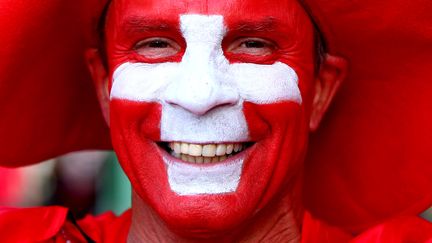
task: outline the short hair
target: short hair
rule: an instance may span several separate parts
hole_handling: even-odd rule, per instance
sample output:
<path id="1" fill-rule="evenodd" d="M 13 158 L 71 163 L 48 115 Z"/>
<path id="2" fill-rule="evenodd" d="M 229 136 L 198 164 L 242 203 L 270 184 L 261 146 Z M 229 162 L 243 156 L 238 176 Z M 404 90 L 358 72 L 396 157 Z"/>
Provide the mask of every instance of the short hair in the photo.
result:
<path id="1" fill-rule="evenodd" d="M 311 14 L 309 7 L 301 0 L 299 2 L 309 17 L 314 29 L 314 40 L 315 50 L 314 54 L 315 64 L 315 74 L 317 75 L 319 71 L 321 65 L 327 52 L 327 46 L 323 35 L 314 19 Z M 112 0 L 108 0 L 103 9 L 101 15 L 97 24 L 98 44 L 98 49 L 106 69 L 108 67 L 105 38 L 105 34 L 106 20 L 109 8 L 111 4 Z"/>

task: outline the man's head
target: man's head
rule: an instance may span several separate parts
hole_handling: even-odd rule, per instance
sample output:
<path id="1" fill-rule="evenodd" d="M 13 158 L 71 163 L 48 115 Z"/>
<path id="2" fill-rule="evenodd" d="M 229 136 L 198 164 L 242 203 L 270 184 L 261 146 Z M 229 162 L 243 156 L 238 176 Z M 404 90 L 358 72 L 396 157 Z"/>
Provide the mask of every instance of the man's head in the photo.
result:
<path id="1" fill-rule="evenodd" d="M 306 148 L 309 130 L 317 127 L 345 73 L 345 61 L 326 55 L 316 73 L 316 38 L 313 24 L 299 3 L 295 0 L 275 1 L 239 0 L 222 1 L 114 0 L 108 9 L 104 29 L 106 65 L 97 52 L 89 52 L 89 62 L 103 110 L 110 123 L 113 146 L 137 194 L 173 229 L 184 234 L 223 232 L 239 226 L 283 194 L 300 170 Z"/>

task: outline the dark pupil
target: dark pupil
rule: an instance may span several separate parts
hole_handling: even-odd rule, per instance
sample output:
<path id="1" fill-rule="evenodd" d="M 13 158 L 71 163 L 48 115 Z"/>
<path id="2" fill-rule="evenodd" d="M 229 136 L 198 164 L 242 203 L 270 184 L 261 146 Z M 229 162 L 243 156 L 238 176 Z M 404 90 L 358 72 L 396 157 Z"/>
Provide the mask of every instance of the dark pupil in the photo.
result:
<path id="1" fill-rule="evenodd" d="M 164 41 L 156 40 L 154 41 L 153 41 L 148 44 L 150 46 L 148 47 L 155 48 L 166 48 L 168 47 L 168 43 Z"/>
<path id="2" fill-rule="evenodd" d="M 246 41 L 245 44 L 246 47 L 249 48 L 262 48 L 264 47 L 264 43 L 257 41 Z"/>

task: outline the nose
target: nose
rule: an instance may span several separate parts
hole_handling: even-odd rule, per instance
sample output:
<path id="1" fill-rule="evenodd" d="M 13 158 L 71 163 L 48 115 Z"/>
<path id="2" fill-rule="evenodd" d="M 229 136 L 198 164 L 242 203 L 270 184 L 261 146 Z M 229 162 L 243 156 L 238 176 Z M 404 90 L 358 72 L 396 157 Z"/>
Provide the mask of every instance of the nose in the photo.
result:
<path id="1" fill-rule="evenodd" d="M 196 33 L 191 30 L 185 29 L 185 37 L 188 44 L 184 55 L 178 67 L 179 72 L 175 81 L 171 82 L 165 94 L 165 101 L 169 104 L 178 106 L 196 115 L 202 116 L 217 107 L 226 106 L 231 106 L 237 104 L 239 97 L 237 90 L 232 85 L 234 84 L 227 73 L 229 62 L 224 58 L 221 46 L 221 41 L 209 37 L 218 36 L 217 33 L 208 33 L 203 36 L 196 36 Z"/>
<path id="2" fill-rule="evenodd" d="M 218 82 L 208 75 L 200 75 L 197 77 L 192 77 L 197 75 L 193 75 L 176 83 L 178 84 L 171 88 L 167 95 L 165 100 L 169 104 L 178 106 L 196 115 L 202 116 L 217 107 L 230 106 L 234 105 L 239 101 L 239 96 L 234 89 Z"/>

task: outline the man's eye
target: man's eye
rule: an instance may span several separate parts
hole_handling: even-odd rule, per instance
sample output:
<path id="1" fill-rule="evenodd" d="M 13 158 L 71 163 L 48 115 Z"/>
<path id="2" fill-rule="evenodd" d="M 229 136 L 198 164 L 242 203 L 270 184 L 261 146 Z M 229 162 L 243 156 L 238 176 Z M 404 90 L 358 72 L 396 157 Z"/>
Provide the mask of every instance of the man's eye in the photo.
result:
<path id="1" fill-rule="evenodd" d="M 270 55 L 275 52 L 276 46 L 273 42 L 260 38 L 240 38 L 231 43 L 227 48 L 227 52 L 229 52 L 235 54 L 245 54 L 257 56 L 265 56 Z"/>
<path id="2" fill-rule="evenodd" d="M 147 44 L 149 46 L 147 47 L 156 48 L 165 48 L 169 47 L 169 44 L 165 41 L 159 40 L 155 40 L 153 41 L 152 41 Z"/>
<path id="3" fill-rule="evenodd" d="M 260 41 L 256 41 L 250 40 L 251 41 L 246 41 L 241 44 L 245 46 L 243 47 L 250 48 L 264 48 L 266 46 L 265 43 L 264 43 Z"/>
<path id="4" fill-rule="evenodd" d="M 179 44 L 173 40 L 166 38 L 152 37 L 154 38 L 149 38 L 139 41 L 134 47 L 135 52 L 140 55 L 144 56 L 145 58 L 152 59 L 166 58 L 174 56 L 180 52 L 181 48 Z"/>

